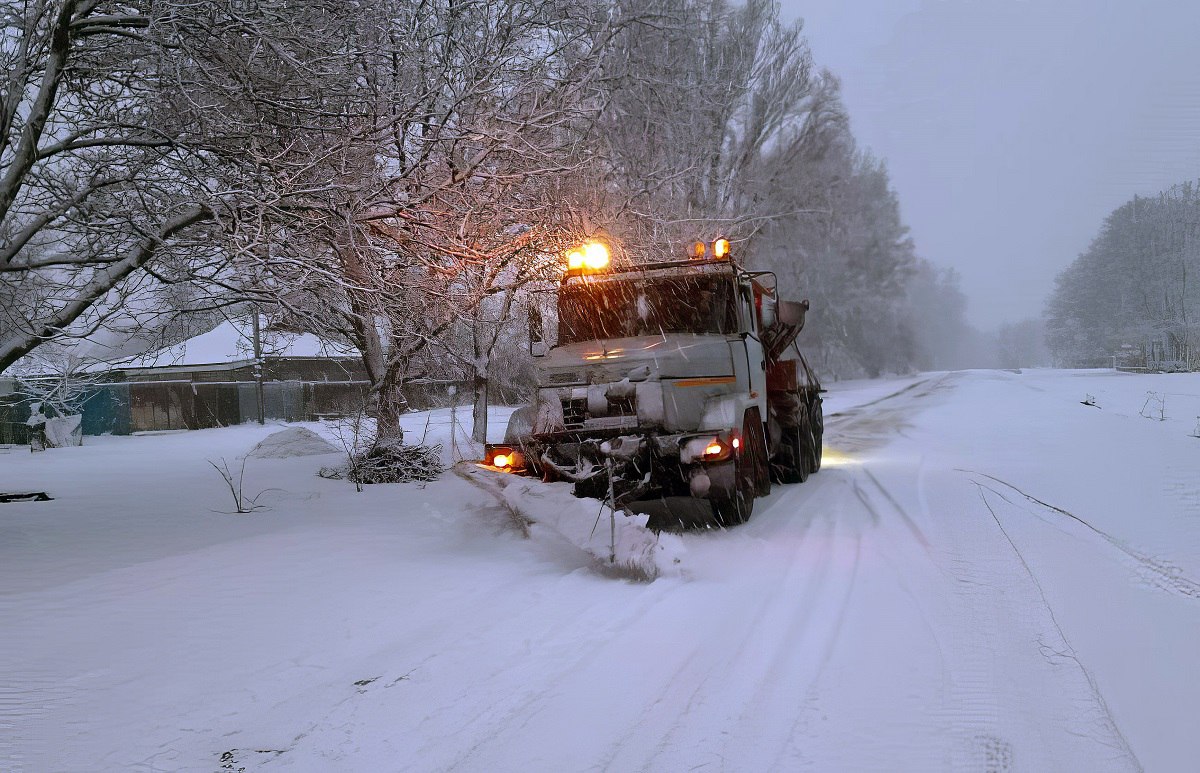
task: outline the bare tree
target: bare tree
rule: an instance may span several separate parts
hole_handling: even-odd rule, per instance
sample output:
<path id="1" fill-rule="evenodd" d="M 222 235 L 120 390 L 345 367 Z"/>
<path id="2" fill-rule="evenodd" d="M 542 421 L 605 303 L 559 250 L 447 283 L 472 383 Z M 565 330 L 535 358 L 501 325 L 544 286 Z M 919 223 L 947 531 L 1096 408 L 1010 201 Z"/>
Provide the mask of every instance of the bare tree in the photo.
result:
<path id="1" fill-rule="evenodd" d="M 0 55 L 0 236 L 0 371 L 48 340 L 101 325 L 155 260 L 195 226 L 214 218 L 213 203 L 196 182 L 195 160 L 181 140 L 185 129 L 160 107 L 160 77 L 163 69 L 177 64 L 169 48 L 163 47 L 154 28 L 174 4 L 91 0 L 49 0 L 42 2 L 0 1 L 0 24 L 4 25 Z"/>
<path id="2" fill-rule="evenodd" d="M 229 125 L 244 126 L 242 143 L 211 146 L 251 192 L 232 227 L 228 250 L 239 266 L 235 276 L 217 271 L 209 279 L 234 291 L 278 303 L 313 328 L 344 336 L 359 348 L 370 380 L 382 440 L 401 437 L 399 418 L 406 408 L 403 386 L 417 356 L 442 343 L 463 321 L 476 321 L 481 302 L 508 290 L 563 241 L 548 184 L 581 168 L 580 137 L 595 109 L 591 89 L 612 24 L 592 4 L 544 0 L 413 4 L 397 0 L 365 6 L 336 3 L 259 3 L 250 14 L 209 3 L 182 42 L 195 66 L 178 85 L 179 110 L 200 124 L 215 112 L 222 117 L 220 137 L 229 137 Z M 468 361 L 487 377 L 479 356 L 471 354 Z M 442 347 L 462 361 L 464 354 Z"/>
<path id="3" fill-rule="evenodd" d="M 40 347 L 37 353 L 23 361 L 23 366 L 15 371 L 19 390 L 27 400 L 41 406 L 41 412 L 51 417 L 65 417 L 82 413 L 84 404 L 94 396 L 103 380 L 103 372 L 95 367 L 96 362 L 80 358 L 60 347 Z"/>
<path id="4" fill-rule="evenodd" d="M 765 224 L 808 207 L 808 203 L 777 194 L 793 186 L 796 167 L 821 153 L 831 134 L 845 129 L 834 80 L 816 69 L 799 24 L 782 24 L 774 3 L 754 0 L 744 5 L 690 0 L 660 0 L 637 4 L 643 16 L 625 27 L 606 63 L 607 99 L 597 138 L 603 148 L 608 195 L 597 210 L 635 251 L 659 258 L 663 250 L 681 250 L 693 240 L 723 234 L 746 246 Z"/>

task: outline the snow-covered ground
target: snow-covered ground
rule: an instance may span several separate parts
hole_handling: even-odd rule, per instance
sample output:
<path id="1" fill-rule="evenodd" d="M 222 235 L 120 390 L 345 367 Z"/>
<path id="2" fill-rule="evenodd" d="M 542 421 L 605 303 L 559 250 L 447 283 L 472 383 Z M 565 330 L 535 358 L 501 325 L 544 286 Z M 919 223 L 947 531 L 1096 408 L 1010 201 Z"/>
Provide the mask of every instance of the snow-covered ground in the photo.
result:
<path id="1" fill-rule="evenodd" d="M 1200 505 L 1200 376 L 1051 371 L 979 371 L 834 385 L 827 401 L 826 468 L 803 485 L 776 487 L 745 527 L 679 536 L 677 570 L 645 584 L 598 572 L 594 556 L 534 528 L 527 538 L 499 502 L 455 474 L 428 485 L 354 486 L 314 475 L 336 455 L 248 460 L 245 486 L 270 509 L 232 516 L 229 493 L 206 459 L 235 461 L 278 425 L 134 437 L 87 438 L 87 446 L 39 453 L 0 449 L 0 491 L 48 490 L 52 502 L 0 504 L 0 769 L 39 771 L 299 771 L 868 770 L 1196 770 L 1200 749 Z M 1141 416 L 1149 390 L 1165 397 L 1165 421 Z M 431 417 L 433 437 L 446 437 L 446 415 Z"/>

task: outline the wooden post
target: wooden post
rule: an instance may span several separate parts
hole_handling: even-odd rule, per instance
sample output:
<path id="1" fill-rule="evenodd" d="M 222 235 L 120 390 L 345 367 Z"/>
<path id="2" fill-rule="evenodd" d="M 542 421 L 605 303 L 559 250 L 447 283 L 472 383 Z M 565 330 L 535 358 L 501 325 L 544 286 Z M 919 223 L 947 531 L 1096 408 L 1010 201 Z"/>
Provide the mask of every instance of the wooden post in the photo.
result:
<path id="1" fill-rule="evenodd" d="M 257 420 L 260 425 L 265 424 L 262 347 L 259 315 L 259 311 L 256 305 L 253 316 L 253 346 L 254 362 L 253 371 L 255 380 L 257 411 Z"/>

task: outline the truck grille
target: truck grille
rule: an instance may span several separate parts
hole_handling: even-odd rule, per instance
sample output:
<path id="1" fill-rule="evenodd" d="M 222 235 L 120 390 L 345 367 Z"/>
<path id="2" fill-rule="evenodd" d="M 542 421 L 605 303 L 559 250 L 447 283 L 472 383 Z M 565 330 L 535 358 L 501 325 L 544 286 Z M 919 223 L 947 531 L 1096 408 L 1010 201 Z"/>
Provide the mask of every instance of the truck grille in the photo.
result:
<path id="1" fill-rule="evenodd" d="M 578 428 L 583 426 L 586 418 L 587 403 L 586 399 L 563 399 L 562 404 L 565 428 Z"/>

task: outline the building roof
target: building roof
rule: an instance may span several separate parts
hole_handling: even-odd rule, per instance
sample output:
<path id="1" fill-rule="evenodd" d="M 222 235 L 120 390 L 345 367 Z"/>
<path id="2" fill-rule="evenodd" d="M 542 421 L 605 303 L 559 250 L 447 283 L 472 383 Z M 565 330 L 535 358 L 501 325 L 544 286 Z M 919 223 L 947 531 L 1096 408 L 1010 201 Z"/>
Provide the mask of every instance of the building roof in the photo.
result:
<path id="1" fill-rule="evenodd" d="M 212 330 L 178 344 L 113 363 L 113 366 L 126 368 L 145 367 L 224 365 L 253 359 L 252 322 L 248 319 L 226 320 Z M 327 358 L 343 358 L 357 356 L 354 348 L 323 339 L 311 333 L 290 333 L 264 330 L 261 335 L 264 357 L 289 358 L 322 357 Z"/>

